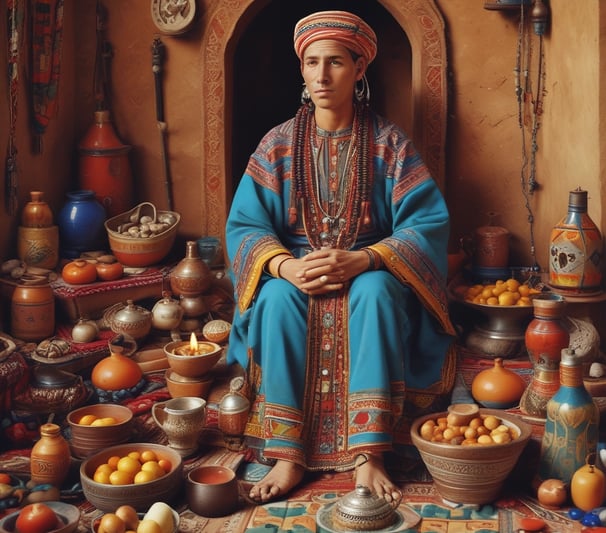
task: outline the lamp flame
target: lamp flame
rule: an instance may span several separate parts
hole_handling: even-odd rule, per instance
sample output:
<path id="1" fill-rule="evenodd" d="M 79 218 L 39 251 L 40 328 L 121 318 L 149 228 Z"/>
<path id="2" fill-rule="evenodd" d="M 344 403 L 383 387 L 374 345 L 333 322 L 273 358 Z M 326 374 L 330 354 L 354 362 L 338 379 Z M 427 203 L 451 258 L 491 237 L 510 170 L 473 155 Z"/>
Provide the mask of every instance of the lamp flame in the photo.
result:
<path id="1" fill-rule="evenodd" d="M 192 332 L 190 338 L 190 353 L 193 354 L 197 354 L 198 352 L 198 341 L 196 336 L 194 332 Z"/>

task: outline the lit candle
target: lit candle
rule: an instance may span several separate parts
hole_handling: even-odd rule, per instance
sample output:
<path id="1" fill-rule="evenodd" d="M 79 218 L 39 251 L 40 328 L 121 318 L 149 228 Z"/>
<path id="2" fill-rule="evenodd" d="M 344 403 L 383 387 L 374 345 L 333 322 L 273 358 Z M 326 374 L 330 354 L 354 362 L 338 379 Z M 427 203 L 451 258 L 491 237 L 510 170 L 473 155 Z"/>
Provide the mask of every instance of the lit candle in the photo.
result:
<path id="1" fill-rule="evenodd" d="M 194 332 L 192 332 L 190 338 L 190 342 L 189 349 L 190 355 L 198 355 L 200 352 L 197 338 Z"/>

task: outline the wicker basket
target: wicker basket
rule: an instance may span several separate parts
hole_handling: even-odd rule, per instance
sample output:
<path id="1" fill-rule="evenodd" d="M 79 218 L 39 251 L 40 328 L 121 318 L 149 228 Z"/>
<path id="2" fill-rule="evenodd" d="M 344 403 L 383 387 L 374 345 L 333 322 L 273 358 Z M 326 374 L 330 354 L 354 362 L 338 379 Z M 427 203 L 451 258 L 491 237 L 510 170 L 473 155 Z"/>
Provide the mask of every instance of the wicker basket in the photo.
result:
<path id="1" fill-rule="evenodd" d="M 170 252 L 175 240 L 180 219 L 180 214 L 172 211 L 157 211 L 153 203 L 145 202 L 126 212 L 107 220 L 105 226 L 108 234 L 109 244 L 112 252 L 119 262 L 126 266 L 133 267 L 144 267 L 160 263 Z M 164 215 L 172 215 L 174 223 L 164 231 L 149 237 L 135 237 L 121 233 L 119 228 L 131 222 L 133 217 L 139 219 L 145 215 L 150 216 L 155 223 Z"/>

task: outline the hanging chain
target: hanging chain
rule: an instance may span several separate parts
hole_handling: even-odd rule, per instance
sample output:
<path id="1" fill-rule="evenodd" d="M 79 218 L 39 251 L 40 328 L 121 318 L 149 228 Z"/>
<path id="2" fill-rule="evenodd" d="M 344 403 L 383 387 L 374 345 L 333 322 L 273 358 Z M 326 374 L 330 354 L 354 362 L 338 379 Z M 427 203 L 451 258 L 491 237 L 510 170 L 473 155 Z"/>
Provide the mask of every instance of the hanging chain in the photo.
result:
<path id="1" fill-rule="evenodd" d="M 540 118 L 543 108 L 545 70 L 544 65 L 543 36 L 539 35 L 539 48 L 537 60 L 537 70 L 536 95 L 533 95 L 532 78 L 532 38 L 529 30 L 530 26 L 526 21 L 524 15 L 524 4 L 521 5 L 515 70 L 515 90 L 518 106 L 518 122 L 521 134 L 522 154 L 522 162 L 520 176 L 522 193 L 525 200 L 525 206 L 529 228 L 530 252 L 533 264 L 532 269 L 536 271 L 540 270 L 536 256 L 536 249 L 534 231 L 534 216 L 530 201 L 530 198 L 538 188 L 538 184 L 536 176 L 536 153 L 538 149 L 537 137 L 540 126 Z M 526 127 L 530 124 L 530 143 L 526 136 Z M 528 153 L 528 144 L 530 144 L 530 157 Z"/>

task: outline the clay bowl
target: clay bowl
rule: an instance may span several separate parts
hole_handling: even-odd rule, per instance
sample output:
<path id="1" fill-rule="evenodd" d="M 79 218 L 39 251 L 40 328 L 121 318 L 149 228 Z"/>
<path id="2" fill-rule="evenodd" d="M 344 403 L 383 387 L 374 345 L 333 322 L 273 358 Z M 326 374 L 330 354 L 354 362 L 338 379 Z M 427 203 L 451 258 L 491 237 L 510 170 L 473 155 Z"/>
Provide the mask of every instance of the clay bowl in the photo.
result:
<path id="1" fill-rule="evenodd" d="M 199 348 L 204 352 L 197 355 L 179 355 L 174 351 L 182 347 L 187 347 L 190 342 L 180 341 L 175 341 L 167 344 L 164 348 L 170 368 L 180 376 L 191 378 L 197 378 L 203 376 L 209 372 L 221 358 L 223 350 L 221 346 L 213 342 L 207 341 L 202 341 L 198 343 Z"/>
<path id="2" fill-rule="evenodd" d="M 172 398 L 183 397 L 197 397 L 206 399 L 214 380 L 214 376 L 205 376 L 198 378 L 192 378 L 179 375 L 170 368 L 165 371 L 166 384 L 168 391 Z"/>
<path id="3" fill-rule="evenodd" d="M 133 414 L 129 408 L 121 405 L 107 403 L 109 404 L 97 404 L 81 407 L 70 412 L 67 417 L 71 432 L 70 445 L 73 455 L 77 458 L 85 458 L 100 450 L 129 441 L 131 437 Z M 100 420 L 111 417 L 117 422 L 113 424 L 97 426 L 91 425 L 83 425 L 78 423 L 85 415 L 91 415 Z"/>
<path id="4" fill-rule="evenodd" d="M 182 458 L 177 452 L 166 446 L 150 443 L 130 443 L 110 447 L 88 458 L 80 465 L 80 478 L 84 495 L 88 501 L 98 509 L 105 512 L 112 512 L 126 502 L 140 512 L 146 512 L 153 503 L 159 500 L 169 504 L 179 495 L 183 480 L 182 474 L 183 468 Z M 153 450 L 159 458 L 168 460 L 171 465 L 171 469 L 165 476 L 146 483 L 123 485 L 110 485 L 99 483 L 93 480 L 94 473 L 98 466 L 107 462 L 110 457 L 115 456 L 122 457 L 133 451 L 142 452 L 146 450 Z"/>
<path id="5" fill-rule="evenodd" d="M 492 502 L 498 497 L 505 481 L 517 463 L 518 459 L 531 437 L 531 426 L 515 415 L 498 410 L 480 409 L 480 416 L 493 415 L 501 419 L 502 423 L 513 429 L 518 436 L 508 443 L 483 445 L 461 445 L 430 441 L 422 438 L 419 431 L 425 421 L 447 416 L 447 412 L 425 415 L 415 420 L 411 427 L 412 442 L 417 448 L 442 498 L 450 502 L 465 504 L 483 504 Z"/>
<path id="6" fill-rule="evenodd" d="M 78 528 L 80 517 L 80 510 L 76 506 L 58 501 L 48 501 L 43 503 L 51 508 L 55 513 L 63 525 L 58 528 L 51 531 L 48 533 L 70 533 L 74 531 Z M 4 517 L 0 521 L 0 533 L 15 533 L 16 529 L 16 521 L 19 515 L 20 510 Z"/>

